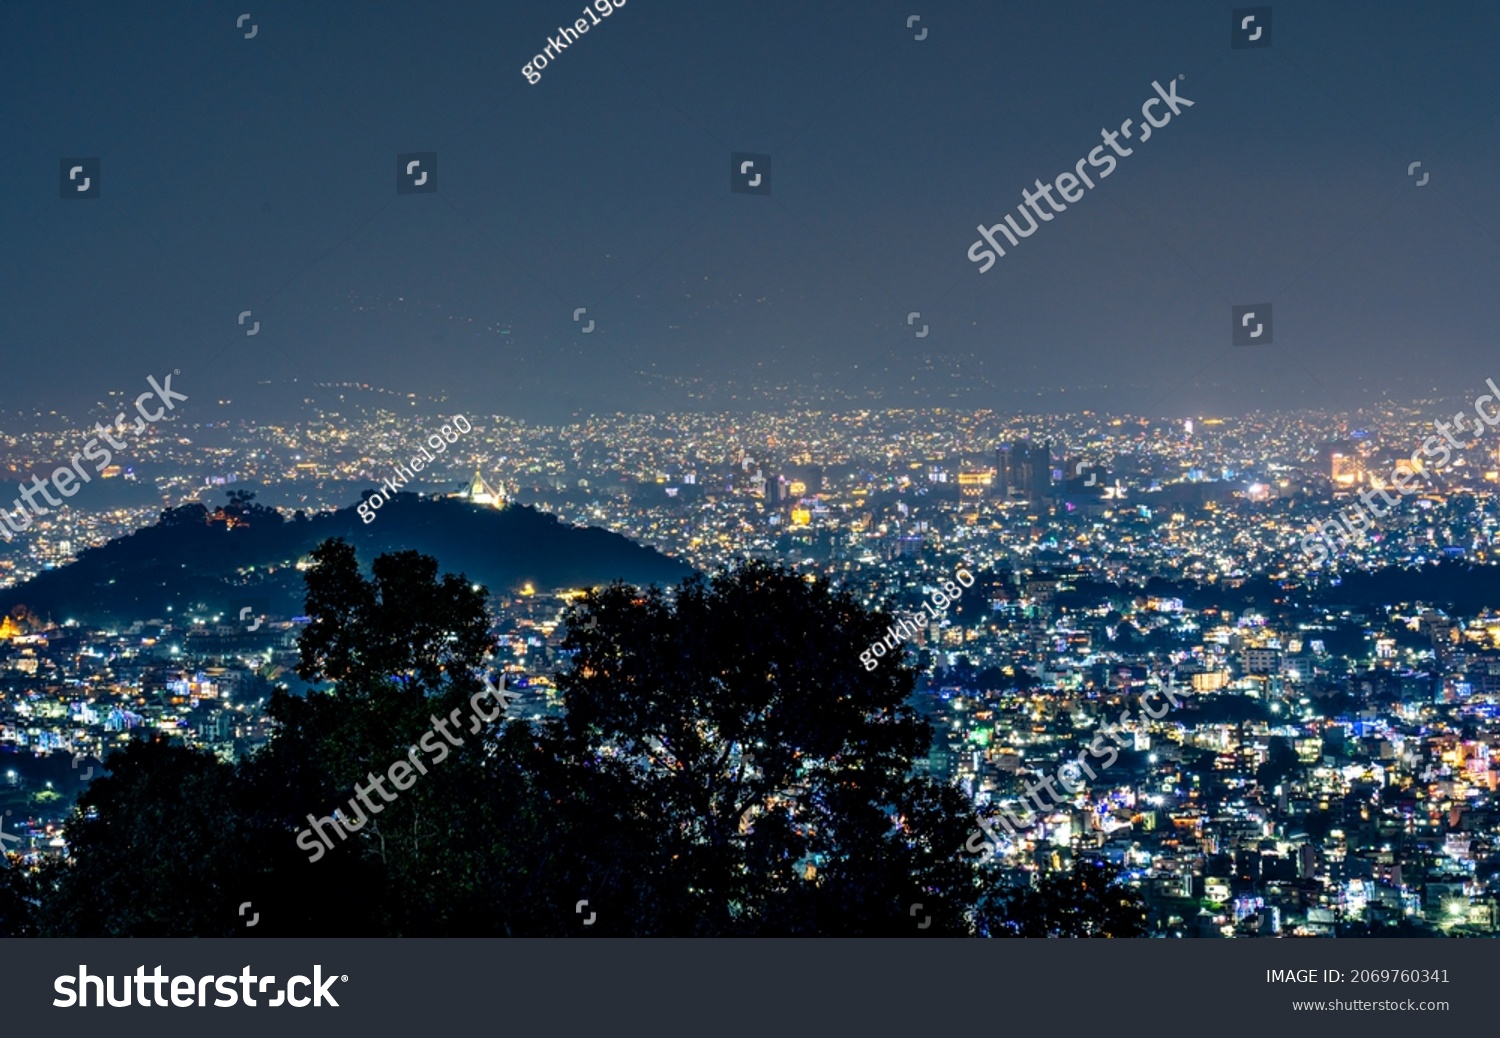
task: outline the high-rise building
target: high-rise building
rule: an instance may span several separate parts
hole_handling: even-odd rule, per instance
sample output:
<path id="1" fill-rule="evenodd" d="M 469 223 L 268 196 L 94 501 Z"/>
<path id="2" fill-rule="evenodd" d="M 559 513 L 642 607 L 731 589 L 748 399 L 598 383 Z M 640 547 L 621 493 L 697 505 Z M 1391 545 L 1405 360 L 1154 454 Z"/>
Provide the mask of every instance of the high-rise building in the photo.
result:
<path id="1" fill-rule="evenodd" d="M 1018 500 L 1034 505 L 1049 503 L 1052 493 L 1052 464 L 1050 443 L 1035 445 L 1028 440 L 1023 440 L 1003 445 L 998 449 L 994 490 L 1002 500 Z"/>

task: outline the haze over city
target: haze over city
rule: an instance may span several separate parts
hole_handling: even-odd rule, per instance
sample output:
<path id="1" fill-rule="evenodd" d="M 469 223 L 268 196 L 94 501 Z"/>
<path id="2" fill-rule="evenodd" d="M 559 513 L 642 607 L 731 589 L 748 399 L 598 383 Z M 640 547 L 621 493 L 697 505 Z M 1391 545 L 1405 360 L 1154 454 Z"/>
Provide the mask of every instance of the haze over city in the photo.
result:
<path id="1" fill-rule="evenodd" d="M 71 4 L 1 11 L 4 62 L 27 100 L 1 115 L 12 158 L 0 171 L 0 216 L 20 263 L 0 287 L 0 339 L 9 344 L 0 413 L 66 410 L 81 421 L 108 392 L 175 368 L 199 401 L 235 401 L 198 419 L 285 420 L 308 382 L 359 382 L 448 399 L 454 406 L 553 422 L 588 412 L 769 408 L 820 403 L 1107 410 L 1169 416 L 1307 406 L 1334 408 L 1466 391 L 1488 363 L 1492 322 L 1483 310 L 1500 222 L 1487 178 L 1500 159 L 1490 47 L 1500 14 L 1484 5 L 1304 4 L 1277 9 L 1272 47 L 1230 49 L 1222 10 L 1184 1 L 1137 10 L 1082 3 L 1019 9 L 954 1 L 904 26 L 912 11 L 777 3 L 623 6 L 530 84 L 519 70 L 557 21 L 531 4 L 449 4 L 433 10 L 271 4 L 238 31 L 223 31 L 220 13 L 179 3 L 138 11 Z M 1085 197 L 981 276 L 965 255 L 978 225 L 996 223 L 1032 184 L 1061 172 L 1176 76 L 1187 108 Z M 102 159 L 100 196 L 61 205 L 53 178 L 60 155 Z M 1230 307 L 1271 301 L 1276 313 L 1270 346 L 1230 347 Z M 731 152 L 765 153 L 774 160 L 768 196 L 727 191 Z M 396 154 L 436 152 L 435 192 L 397 195 L 392 186 Z"/>

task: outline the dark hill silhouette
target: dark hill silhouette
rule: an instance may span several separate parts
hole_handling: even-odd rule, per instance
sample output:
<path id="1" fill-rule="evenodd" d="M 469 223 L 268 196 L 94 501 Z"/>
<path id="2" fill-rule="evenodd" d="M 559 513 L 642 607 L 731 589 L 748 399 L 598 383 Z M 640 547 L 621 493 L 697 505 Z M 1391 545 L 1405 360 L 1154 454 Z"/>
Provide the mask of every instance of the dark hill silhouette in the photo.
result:
<path id="1" fill-rule="evenodd" d="M 292 616 L 301 612 L 305 587 L 295 562 L 327 538 L 344 537 L 365 561 L 382 554 L 411 548 L 437 558 L 445 570 L 461 573 L 503 596 L 529 583 L 538 591 L 605 584 L 616 579 L 639 585 L 676 583 L 692 571 L 690 567 L 603 529 L 573 527 L 529 506 L 514 505 L 502 510 L 479 508 L 462 501 L 398 494 L 366 525 L 353 508 L 294 519 L 240 498 L 211 514 L 199 503 L 167 511 L 155 525 L 82 553 L 73 564 L 43 573 L 23 585 L 0 593 L 0 615 L 22 603 L 38 616 L 105 625 L 159 617 L 216 614 L 231 618 L 241 605 L 254 603 L 255 611 Z"/>

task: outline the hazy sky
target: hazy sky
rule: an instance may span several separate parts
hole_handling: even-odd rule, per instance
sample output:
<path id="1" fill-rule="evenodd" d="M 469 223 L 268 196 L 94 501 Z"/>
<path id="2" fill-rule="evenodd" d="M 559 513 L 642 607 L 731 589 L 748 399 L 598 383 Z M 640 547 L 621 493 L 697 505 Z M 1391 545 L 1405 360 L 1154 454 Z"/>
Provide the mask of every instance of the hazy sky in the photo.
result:
<path id="1" fill-rule="evenodd" d="M 631 0 L 555 57 L 533 86 L 520 70 L 563 26 L 583 16 L 584 1 L 356 3 L 1 4 L 0 233 L 8 258 L 0 285 L 0 411 L 81 407 L 176 368 L 176 386 L 201 400 L 252 400 L 257 382 L 357 381 L 535 418 L 592 410 L 783 404 L 813 396 L 989 406 L 1107 407 L 1170 414 L 1465 391 L 1500 373 L 1494 336 L 1500 165 L 1500 7 L 1492 3 L 1277 3 L 1268 47 L 1231 48 L 1231 4 L 918 0 Z M 1112 173 L 982 274 L 966 255 L 977 229 L 1015 212 L 1023 190 L 1068 170 L 1177 75 L 1177 94 L 1193 101 Z M 1271 302 L 1273 343 L 1231 347 L 1231 306 Z M 730 192 L 731 151 L 771 155 L 771 195 Z M 397 154 L 436 151 L 435 193 L 397 194 Z M 100 158 L 98 199 L 60 198 L 60 159 Z"/>

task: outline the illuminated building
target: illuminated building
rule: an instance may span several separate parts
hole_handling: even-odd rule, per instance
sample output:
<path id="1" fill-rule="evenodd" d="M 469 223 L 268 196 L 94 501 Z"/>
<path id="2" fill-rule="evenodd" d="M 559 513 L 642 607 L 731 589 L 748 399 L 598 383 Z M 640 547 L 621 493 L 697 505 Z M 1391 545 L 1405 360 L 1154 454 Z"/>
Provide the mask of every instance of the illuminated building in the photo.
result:
<path id="1" fill-rule="evenodd" d="M 507 502 L 503 492 L 492 488 L 483 478 L 480 472 L 476 467 L 473 477 L 464 490 L 450 496 L 469 501 L 474 504 L 495 508 L 504 508 Z"/>
<path id="2" fill-rule="evenodd" d="M 1353 490 L 1364 482 L 1364 468 L 1363 459 L 1353 451 L 1342 449 L 1332 449 L 1329 454 L 1329 473 L 1336 490 Z"/>
<path id="3" fill-rule="evenodd" d="M 958 481 L 961 498 L 974 499 L 982 498 L 987 495 L 993 483 L 994 473 L 990 470 L 975 470 L 965 471 L 961 470 L 958 475 Z"/>

